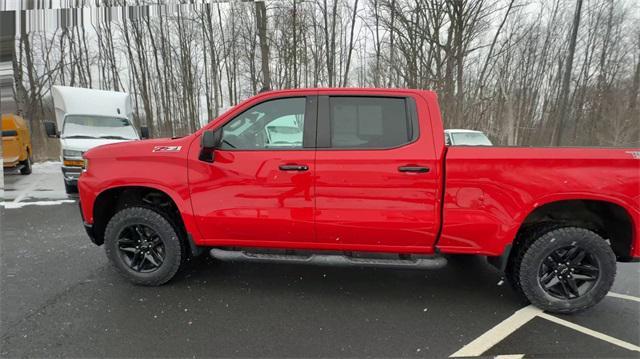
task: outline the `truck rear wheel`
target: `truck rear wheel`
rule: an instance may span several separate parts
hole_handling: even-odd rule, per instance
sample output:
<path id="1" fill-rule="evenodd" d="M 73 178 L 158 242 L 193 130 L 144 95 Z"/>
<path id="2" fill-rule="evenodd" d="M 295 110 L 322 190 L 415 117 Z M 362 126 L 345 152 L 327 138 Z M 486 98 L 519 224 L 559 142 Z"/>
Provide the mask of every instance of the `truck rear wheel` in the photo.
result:
<path id="1" fill-rule="evenodd" d="M 105 231 L 105 247 L 107 256 L 111 262 L 124 277 L 136 284 L 150 286 L 162 285 L 171 279 L 180 269 L 185 254 L 185 250 L 178 235 L 179 231 L 164 216 L 152 209 L 144 207 L 130 207 L 119 211 L 110 220 Z"/>
<path id="2" fill-rule="evenodd" d="M 524 294 L 531 303 L 544 310 L 557 313 L 572 313 L 584 310 L 600 302 L 608 292 L 614 282 L 616 271 L 616 258 L 609 244 L 600 236 L 594 232 L 583 228 L 571 227 L 565 227 L 548 231 L 538 238 L 534 239 L 524 251 L 521 261 L 516 269 L 519 279 L 519 284 Z"/>
<path id="3" fill-rule="evenodd" d="M 30 157 L 26 157 L 28 158 L 20 163 L 22 166 L 20 169 L 20 174 L 23 175 L 28 175 L 32 173 L 32 161 Z"/>

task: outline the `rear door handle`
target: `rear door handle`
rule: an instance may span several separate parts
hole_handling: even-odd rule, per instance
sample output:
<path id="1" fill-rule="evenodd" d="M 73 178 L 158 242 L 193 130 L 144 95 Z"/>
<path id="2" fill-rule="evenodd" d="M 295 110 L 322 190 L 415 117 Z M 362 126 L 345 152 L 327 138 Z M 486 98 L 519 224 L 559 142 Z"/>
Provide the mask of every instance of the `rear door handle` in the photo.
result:
<path id="1" fill-rule="evenodd" d="M 308 170 L 308 166 L 306 165 L 290 164 L 286 164 L 288 165 L 280 165 L 279 168 L 282 171 L 306 171 Z"/>
<path id="2" fill-rule="evenodd" d="M 397 171 L 404 172 L 424 173 L 430 172 L 429 171 L 431 170 L 427 167 L 417 166 L 400 166 Z"/>

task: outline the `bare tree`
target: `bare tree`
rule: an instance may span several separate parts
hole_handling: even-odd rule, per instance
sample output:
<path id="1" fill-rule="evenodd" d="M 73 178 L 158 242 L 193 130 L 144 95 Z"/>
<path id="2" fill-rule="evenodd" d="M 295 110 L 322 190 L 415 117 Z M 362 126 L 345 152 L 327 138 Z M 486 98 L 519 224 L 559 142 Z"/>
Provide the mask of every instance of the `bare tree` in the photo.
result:
<path id="1" fill-rule="evenodd" d="M 255 1 L 256 21 L 260 45 L 262 78 L 263 76 L 262 84 L 263 88 L 270 89 L 271 87 L 271 78 L 269 66 L 269 49 L 267 37 L 267 20 L 266 7 L 264 1 Z"/>
<path id="2" fill-rule="evenodd" d="M 572 30 L 569 42 L 569 48 L 565 65 L 561 89 L 558 113 L 557 128 L 555 135 L 553 138 L 553 143 L 557 146 L 561 145 L 564 130 L 565 118 L 568 112 L 568 100 L 570 88 L 570 83 L 572 72 L 573 61 L 576 48 L 577 37 L 581 16 L 581 11 L 583 0 L 576 0 L 576 4 L 572 27 Z"/>
<path id="3" fill-rule="evenodd" d="M 221 3 L 173 7 L 157 2 L 158 12 L 142 11 L 118 21 L 107 14 L 88 27 L 69 22 L 54 32 L 22 32 L 17 42 L 13 64 L 17 107 L 27 118 L 32 129 L 36 159 L 58 156 L 55 141 L 47 141 L 41 123 L 54 115 L 49 95 L 52 84 L 99 88 L 130 92 L 134 101 L 134 124 L 149 126 L 155 136 L 174 136 L 189 133 L 219 114 L 221 109 L 233 105 L 264 88 L 344 86 L 382 86 L 432 89 L 438 92 L 446 126 L 484 130 L 499 145 L 544 145 L 555 144 L 625 146 L 640 146 L 640 131 L 635 120 L 640 117 L 640 31 L 637 26 L 639 6 L 627 1 L 505 0 L 285 0 Z M 106 6 L 125 6 L 124 0 L 107 1 Z"/>

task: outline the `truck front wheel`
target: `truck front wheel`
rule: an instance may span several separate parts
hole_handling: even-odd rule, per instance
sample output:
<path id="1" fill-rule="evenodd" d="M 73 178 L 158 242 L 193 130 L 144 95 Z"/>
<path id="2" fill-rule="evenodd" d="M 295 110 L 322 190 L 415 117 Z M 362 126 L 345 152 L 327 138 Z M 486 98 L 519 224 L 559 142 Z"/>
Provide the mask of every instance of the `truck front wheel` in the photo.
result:
<path id="1" fill-rule="evenodd" d="M 557 313 L 573 313 L 589 308 L 602 300 L 613 284 L 616 272 L 616 258 L 609 244 L 600 236 L 594 232 L 583 228 L 571 227 L 552 229 L 530 243 L 524 252 L 518 267 L 519 284 L 522 290 L 531 303 L 544 310 Z"/>
<path id="2" fill-rule="evenodd" d="M 119 211 L 110 220 L 105 231 L 105 247 L 107 256 L 111 262 L 123 276 L 135 284 L 153 286 L 164 284 L 172 278 L 180 268 L 185 251 L 178 235 L 179 231 L 164 216 L 152 209 L 144 207 L 130 207 Z"/>

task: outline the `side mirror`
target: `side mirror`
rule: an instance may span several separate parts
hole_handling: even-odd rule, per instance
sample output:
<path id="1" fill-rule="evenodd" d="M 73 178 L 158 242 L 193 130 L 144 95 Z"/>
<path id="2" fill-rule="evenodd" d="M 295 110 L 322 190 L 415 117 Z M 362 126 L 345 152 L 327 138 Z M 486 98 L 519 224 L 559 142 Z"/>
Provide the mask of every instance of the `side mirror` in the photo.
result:
<path id="1" fill-rule="evenodd" d="M 53 122 L 44 122 L 45 130 L 48 137 L 53 138 L 58 138 L 59 136 L 56 126 L 57 125 Z"/>
<path id="2" fill-rule="evenodd" d="M 143 127 L 140 127 L 140 134 L 142 139 L 150 139 L 149 128 L 145 126 L 141 126 Z"/>
<path id="3" fill-rule="evenodd" d="M 220 147 L 222 140 L 223 131 L 221 128 L 216 130 L 208 130 L 203 132 L 201 139 L 201 151 L 199 157 L 200 161 L 210 162 L 214 162 L 214 150 Z"/>

